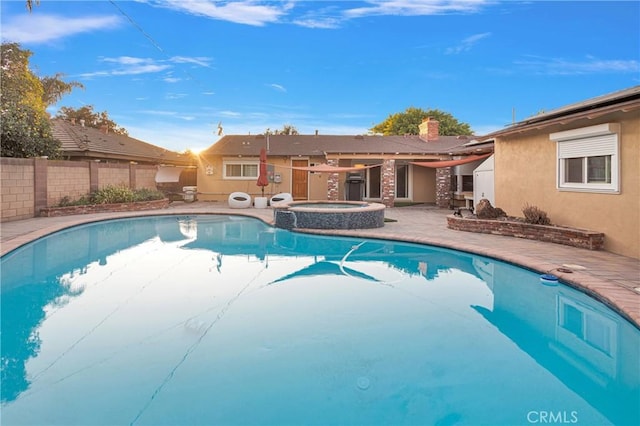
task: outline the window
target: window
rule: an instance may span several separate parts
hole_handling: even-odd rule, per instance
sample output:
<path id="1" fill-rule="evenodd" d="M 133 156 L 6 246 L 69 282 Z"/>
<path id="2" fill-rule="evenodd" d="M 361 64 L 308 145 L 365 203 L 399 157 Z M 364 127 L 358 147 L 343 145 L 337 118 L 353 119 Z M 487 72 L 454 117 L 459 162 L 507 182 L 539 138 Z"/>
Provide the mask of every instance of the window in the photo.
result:
<path id="1" fill-rule="evenodd" d="M 257 179 L 258 175 L 259 163 L 258 161 L 249 161 L 245 162 L 239 161 L 225 161 L 223 169 L 224 169 L 224 179 L 250 180 Z"/>
<path id="2" fill-rule="evenodd" d="M 463 175 L 462 178 L 462 191 L 465 192 L 473 192 L 473 175 Z"/>
<path id="3" fill-rule="evenodd" d="M 396 166 L 396 178 L 395 176 L 396 189 L 395 198 L 409 198 L 409 168 L 408 164 L 400 164 Z"/>
<path id="4" fill-rule="evenodd" d="M 557 175 L 557 187 L 561 190 L 599 192 L 619 192 L 619 125 L 614 123 L 593 126 L 550 134 L 550 140 L 557 142 L 557 158 L 558 162 Z"/>

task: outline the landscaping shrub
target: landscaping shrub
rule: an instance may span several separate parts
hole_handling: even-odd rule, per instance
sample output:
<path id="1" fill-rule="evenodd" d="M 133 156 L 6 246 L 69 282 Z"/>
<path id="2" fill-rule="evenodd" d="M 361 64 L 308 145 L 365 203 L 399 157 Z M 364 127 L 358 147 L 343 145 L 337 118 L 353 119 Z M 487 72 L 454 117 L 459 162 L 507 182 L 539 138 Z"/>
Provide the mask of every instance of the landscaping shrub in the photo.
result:
<path id="1" fill-rule="evenodd" d="M 135 201 L 147 201 L 160 200 L 166 198 L 162 191 L 143 188 L 134 191 Z"/>
<path id="2" fill-rule="evenodd" d="M 526 223 L 544 225 L 549 225 L 552 223 L 548 217 L 546 212 L 542 210 L 537 207 L 527 204 L 523 207 L 522 211 L 524 215 Z"/>
<path id="3" fill-rule="evenodd" d="M 58 202 L 57 207 L 62 207 L 97 204 L 111 204 L 158 200 L 165 198 L 164 194 L 157 190 L 144 189 L 132 190 L 128 188 L 119 186 L 107 186 L 88 195 L 83 196 L 76 200 L 71 200 L 67 195 Z"/>
<path id="4" fill-rule="evenodd" d="M 91 198 L 94 204 L 109 204 L 133 202 L 135 198 L 134 191 L 126 187 L 109 185 L 92 193 Z"/>

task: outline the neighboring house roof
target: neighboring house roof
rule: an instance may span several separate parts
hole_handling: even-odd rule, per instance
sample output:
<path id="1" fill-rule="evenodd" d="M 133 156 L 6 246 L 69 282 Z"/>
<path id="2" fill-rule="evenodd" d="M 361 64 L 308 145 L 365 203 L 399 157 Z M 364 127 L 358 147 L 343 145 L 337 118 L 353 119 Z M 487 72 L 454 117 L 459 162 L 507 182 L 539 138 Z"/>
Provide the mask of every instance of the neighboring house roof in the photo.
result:
<path id="1" fill-rule="evenodd" d="M 626 89 L 589 99 L 584 101 L 569 105 L 547 112 L 539 114 L 509 126 L 504 129 L 489 134 L 480 139 L 486 141 L 498 137 L 533 130 L 538 130 L 551 125 L 560 124 L 566 124 L 572 121 L 585 118 L 592 119 L 608 113 L 620 111 L 626 112 L 640 109 L 640 85 Z"/>
<path id="2" fill-rule="evenodd" d="M 327 135 L 271 135 L 267 137 L 263 135 L 229 135 L 222 138 L 200 154 L 204 155 L 233 156 L 258 156 L 262 147 L 267 147 L 269 155 L 280 156 L 322 156 L 347 154 L 376 155 L 411 155 L 417 157 L 426 156 L 470 153 L 480 151 L 493 151 L 492 143 L 486 143 L 481 145 L 465 146 L 475 137 L 471 136 L 441 136 L 429 142 L 417 135 L 397 136 Z"/>
<path id="3" fill-rule="evenodd" d="M 60 119 L 51 119 L 53 136 L 61 142 L 61 149 L 63 157 L 78 159 L 82 158 L 124 162 L 134 161 L 139 163 L 156 164 L 190 165 L 192 162 L 188 155 L 178 153 L 126 136 L 120 135 L 100 129 L 84 126 Z"/>

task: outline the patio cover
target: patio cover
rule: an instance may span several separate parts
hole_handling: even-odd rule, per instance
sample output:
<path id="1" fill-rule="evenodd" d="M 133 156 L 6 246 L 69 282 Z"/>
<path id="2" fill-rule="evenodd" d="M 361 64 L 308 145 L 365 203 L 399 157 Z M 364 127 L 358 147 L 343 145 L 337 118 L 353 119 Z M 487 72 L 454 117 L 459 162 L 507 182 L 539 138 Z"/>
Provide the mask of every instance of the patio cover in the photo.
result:
<path id="1" fill-rule="evenodd" d="M 410 162 L 412 164 L 425 167 L 436 168 L 440 168 L 449 167 L 472 162 L 487 158 L 494 153 L 486 153 L 488 154 L 476 155 L 469 155 L 462 159 L 454 160 L 441 161 L 423 162 Z"/>
<path id="2" fill-rule="evenodd" d="M 160 166 L 156 174 L 155 179 L 156 183 L 168 183 L 179 182 L 179 178 L 182 171 L 188 167 L 174 166 Z"/>
<path id="3" fill-rule="evenodd" d="M 369 168 L 381 166 L 379 164 L 367 166 L 353 167 L 345 167 L 333 166 L 323 163 L 312 166 L 304 167 L 292 167 L 293 170 L 298 170 L 315 172 L 320 173 L 337 173 L 346 172 L 357 171 Z"/>

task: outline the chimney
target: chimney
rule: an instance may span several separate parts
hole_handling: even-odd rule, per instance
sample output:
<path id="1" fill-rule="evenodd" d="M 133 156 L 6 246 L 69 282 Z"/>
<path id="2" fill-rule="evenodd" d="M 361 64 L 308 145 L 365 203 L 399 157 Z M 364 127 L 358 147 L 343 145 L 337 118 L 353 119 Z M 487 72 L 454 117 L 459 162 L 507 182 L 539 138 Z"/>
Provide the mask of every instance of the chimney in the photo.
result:
<path id="1" fill-rule="evenodd" d="M 108 125 L 101 125 L 100 129 L 104 134 L 108 134 L 108 129 L 109 131 Z"/>
<path id="2" fill-rule="evenodd" d="M 428 117 L 425 120 L 424 118 L 422 122 L 419 126 L 419 134 L 422 139 L 427 141 L 431 141 L 438 140 L 439 136 L 439 122 Z"/>
<path id="3" fill-rule="evenodd" d="M 81 126 L 84 127 L 85 125 L 85 119 L 80 119 L 79 121 Z"/>
<path id="4" fill-rule="evenodd" d="M 75 124 L 76 121 L 75 118 L 71 118 L 71 124 L 75 126 L 76 122 Z"/>
<path id="5" fill-rule="evenodd" d="M 318 132 L 319 133 L 317 129 L 315 131 L 315 136 L 318 136 Z"/>

